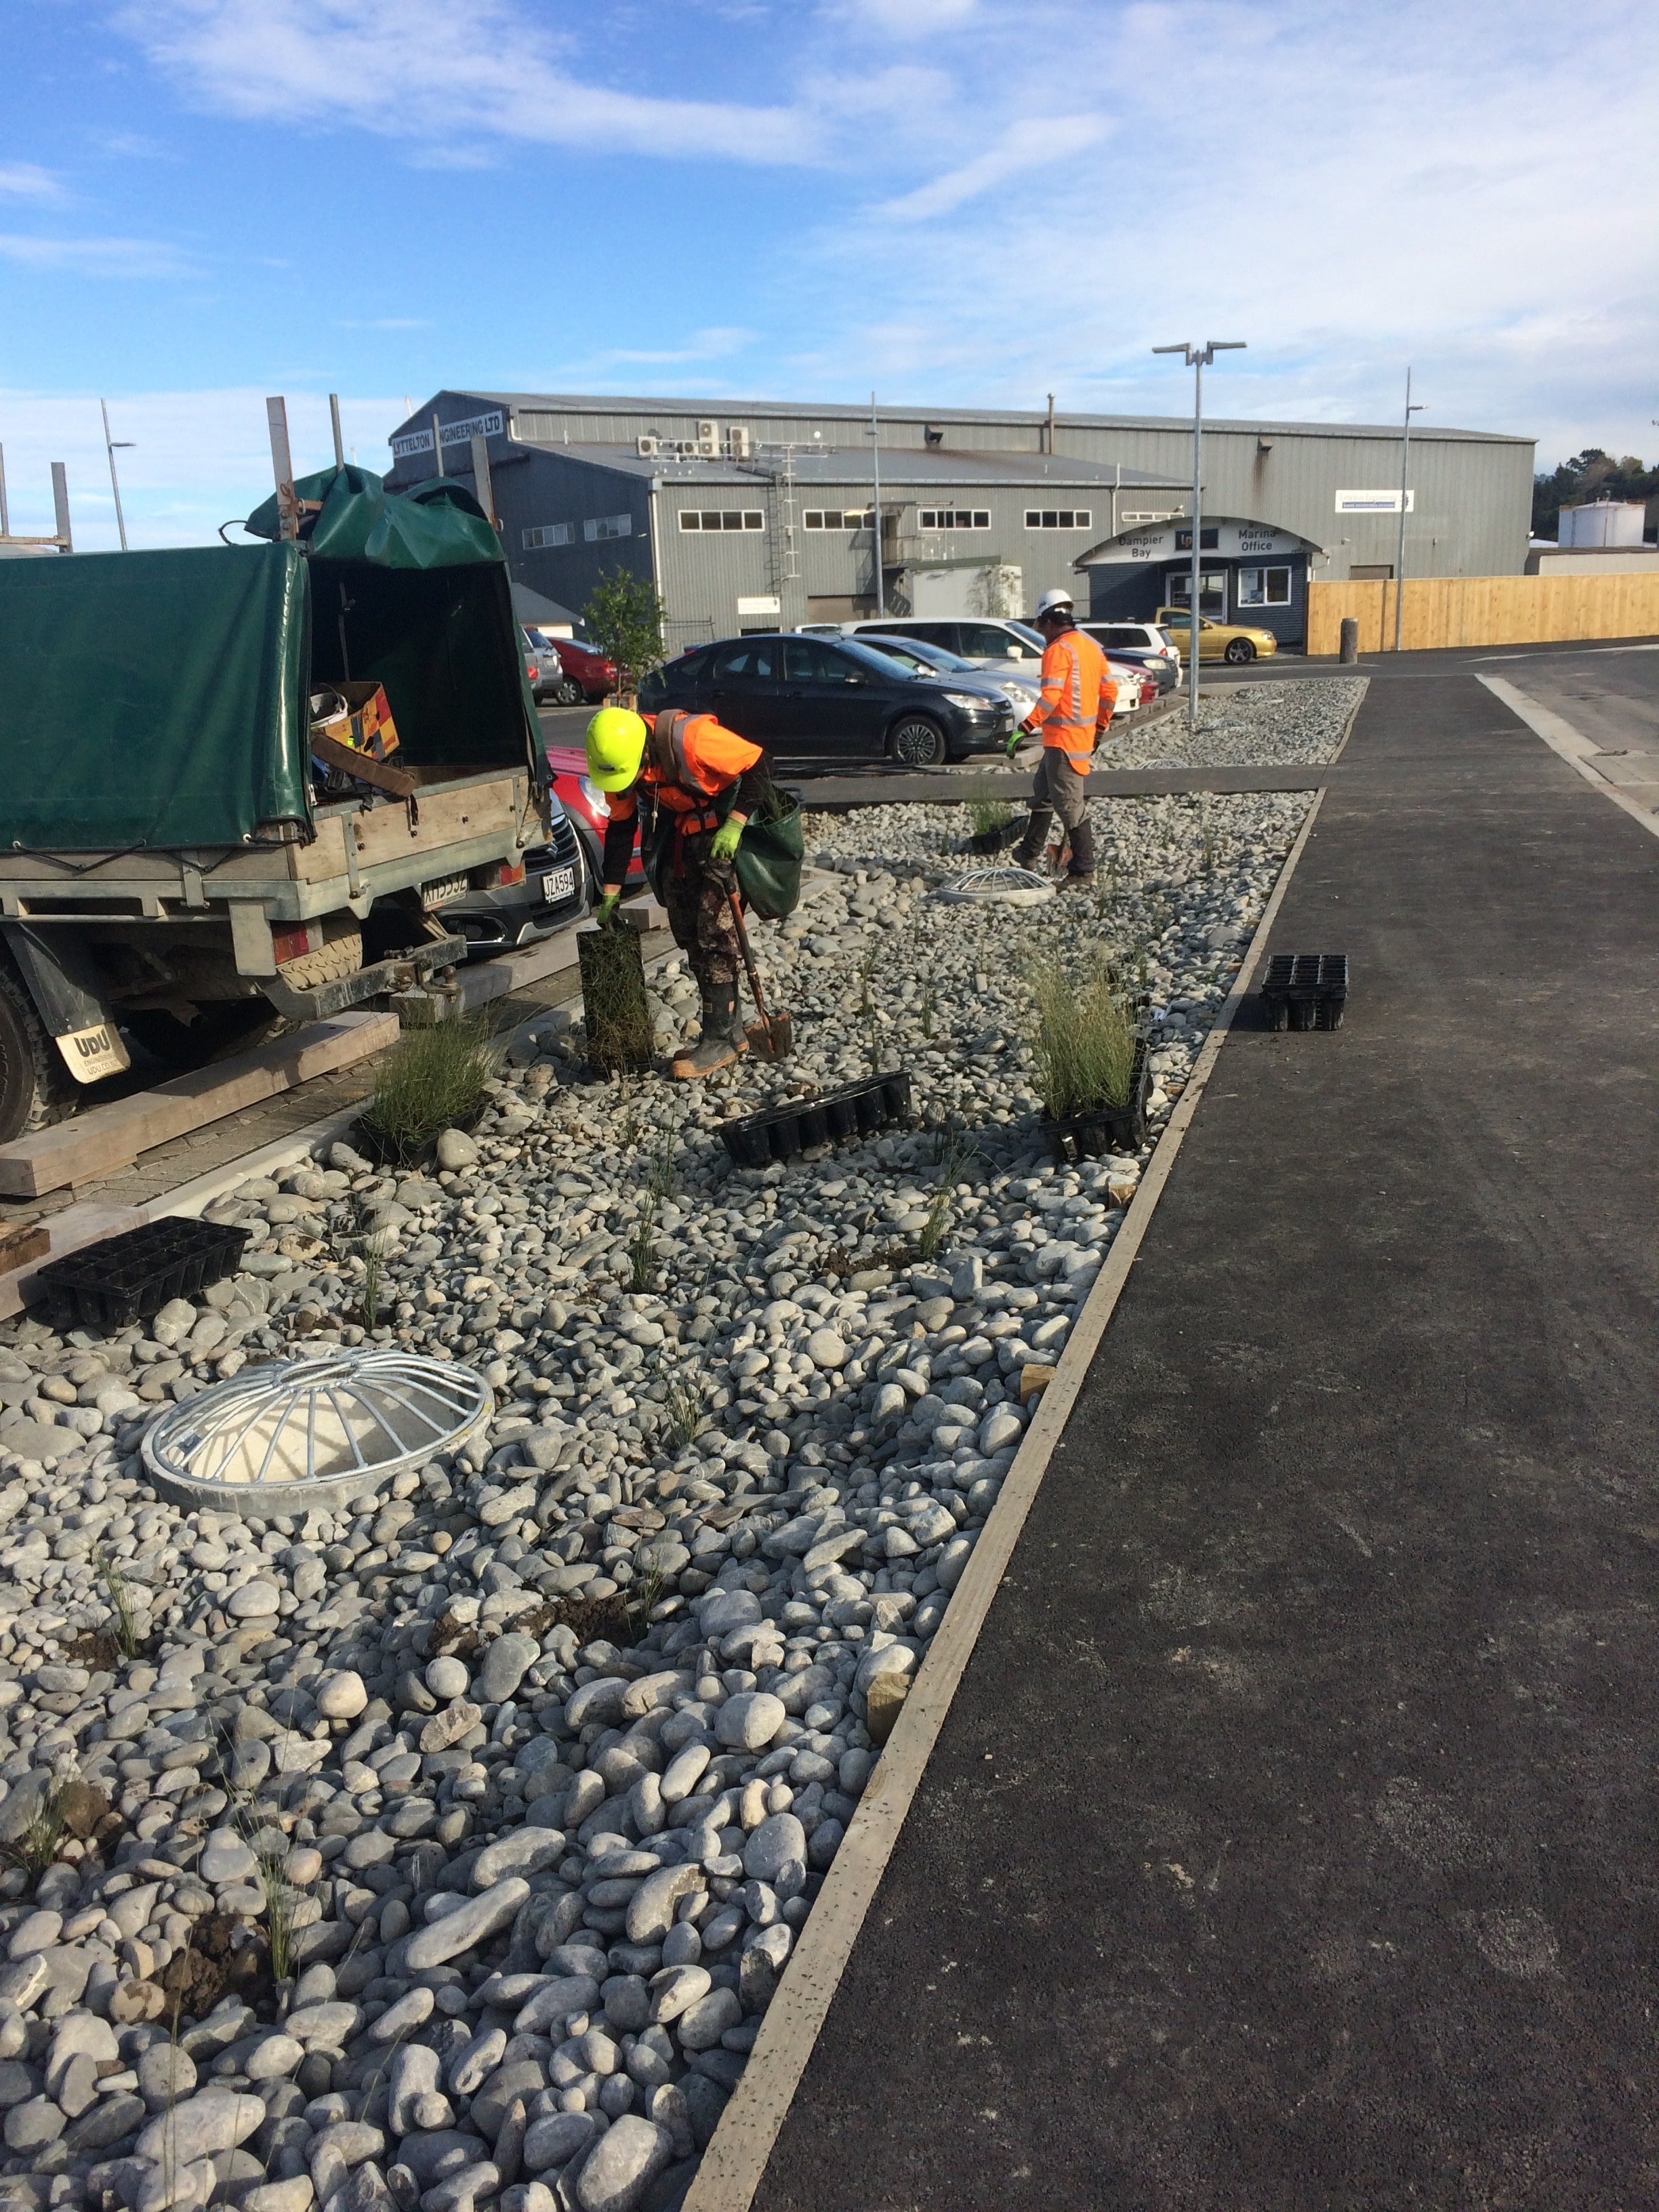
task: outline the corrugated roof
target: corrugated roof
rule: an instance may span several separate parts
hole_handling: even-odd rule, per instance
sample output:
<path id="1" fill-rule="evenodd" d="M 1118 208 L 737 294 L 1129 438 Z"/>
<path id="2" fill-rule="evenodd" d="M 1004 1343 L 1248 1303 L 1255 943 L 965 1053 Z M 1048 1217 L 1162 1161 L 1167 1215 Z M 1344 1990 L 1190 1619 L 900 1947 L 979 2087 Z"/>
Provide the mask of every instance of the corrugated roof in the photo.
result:
<path id="1" fill-rule="evenodd" d="M 471 388 L 445 388 L 449 393 L 515 409 L 599 413 L 675 413 L 722 421 L 815 416 L 865 427 L 871 410 L 861 405 L 703 398 L 486 392 Z M 1003 410 L 883 403 L 877 411 L 880 420 L 945 426 L 981 423 L 1036 428 L 1048 423 L 1047 410 Z M 1400 425 L 1206 416 L 1206 431 L 1265 434 L 1274 433 L 1306 436 L 1400 438 Z M 1191 416 L 1160 416 L 1093 414 L 1056 410 L 1056 428 L 1164 432 L 1190 428 Z M 1534 438 L 1453 428 L 1413 425 L 1412 439 L 1533 445 Z M 392 434 L 429 427 L 433 403 L 427 403 Z"/>

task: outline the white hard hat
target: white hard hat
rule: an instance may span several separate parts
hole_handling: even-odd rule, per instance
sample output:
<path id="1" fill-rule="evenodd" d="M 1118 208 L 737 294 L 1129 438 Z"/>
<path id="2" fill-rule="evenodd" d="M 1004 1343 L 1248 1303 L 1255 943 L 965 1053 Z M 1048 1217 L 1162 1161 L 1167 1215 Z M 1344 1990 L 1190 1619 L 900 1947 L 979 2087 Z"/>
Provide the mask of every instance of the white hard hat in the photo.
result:
<path id="1" fill-rule="evenodd" d="M 1063 587 L 1052 587 L 1042 593 L 1038 601 L 1036 611 L 1036 619 L 1041 620 L 1046 616 L 1062 609 L 1071 611 L 1074 605 L 1073 594 Z"/>

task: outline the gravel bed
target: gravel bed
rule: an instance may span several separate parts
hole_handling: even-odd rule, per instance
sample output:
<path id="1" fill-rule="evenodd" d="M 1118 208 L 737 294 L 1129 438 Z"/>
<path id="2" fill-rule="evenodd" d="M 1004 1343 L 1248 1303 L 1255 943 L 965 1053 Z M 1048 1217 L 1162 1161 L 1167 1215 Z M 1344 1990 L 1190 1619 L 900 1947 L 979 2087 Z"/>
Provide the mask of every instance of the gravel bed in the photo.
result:
<path id="1" fill-rule="evenodd" d="M 1153 1002 L 1156 1121 L 1176 1094 L 1309 803 L 1292 794 L 1100 803 L 1101 890 L 1027 911 L 942 904 L 928 892 L 962 864 L 963 809 L 881 807 L 811 828 L 820 866 L 801 911 L 758 948 L 800 1042 L 784 1066 L 744 1066 L 701 1087 L 586 1080 L 574 1037 L 551 1019 L 516 1049 L 475 1133 L 447 1132 L 427 1172 L 384 1176 L 343 1146 L 211 1209 L 254 1231 L 238 1276 L 107 1339 L 24 1322 L 0 1334 L 0 2203 L 156 2212 L 227 2200 L 253 2212 L 672 2212 L 689 2185 L 842 1837 L 1148 1155 L 1054 1165 L 1034 1115 L 1020 968 L 1030 953 L 1109 951 Z M 497 1401 L 489 1435 L 332 1512 L 249 1519 L 156 1502 L 135 1449 L 155 1412 L 262 1357 L 366 1342 L 398 1343 L 481 1367 Z M 731 1170 L 715 1128 L 732 1111 L 867 1071 L 908 1066 L 923 1128 L 898 1129 L 761 1172 Z M 663 1042 L 680 1035 L 696 993 L 676 960 L 657 981 Z M 384 1324 L 364 1338 L 364 1237 L 383 1251 Z"/>
<path id="2" fill-rule="evenodd" d="M 1113 769 L 1314 764 L 1331 759 L 1367 686 L 1367 678 L 1305 678 L 1243 684 L 1224 692 L 1207 692 L 1200 680 L 1199 729 L 1194 736 L 1188 728 L 1184 693 L 1180 714 L 1141 732 L 1132 725 L 1097 756 L 1100 766 Z"/>

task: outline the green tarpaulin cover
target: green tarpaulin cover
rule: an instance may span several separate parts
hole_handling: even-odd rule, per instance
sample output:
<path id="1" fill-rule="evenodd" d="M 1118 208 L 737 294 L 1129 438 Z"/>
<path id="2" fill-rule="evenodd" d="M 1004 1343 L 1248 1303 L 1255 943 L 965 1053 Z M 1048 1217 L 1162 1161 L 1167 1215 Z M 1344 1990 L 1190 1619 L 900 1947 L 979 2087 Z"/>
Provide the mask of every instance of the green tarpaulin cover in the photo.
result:
<path id="1" fill-rule="evenodd" d="M 305 546 L 277 541 L 274 497 L 246 526 L 269 544 L 0 561 L 0 836 L 22 850 L 83 851 L 240 845 L 275 821 L 312 822 L 308 693 L 313 685 L 351 678 L 385 684 L 407 766 L 471 772 L 507 765 L 547 775 L 499 539 L 467 491 L 445 479 L 392 495 L 370 471 L 345 467 L 301 480 L 296 495 L 322 507 L 305 522 Z"/>
<path id="2" fill-rule="evenodd" d="M 307 681 L 308 581 L 304 558 L 294 544 L 42 557 L 0 562 L 0 837 L 24 850 L 86 851 L 235 844 L 264 821 L 310 817 Z"/>

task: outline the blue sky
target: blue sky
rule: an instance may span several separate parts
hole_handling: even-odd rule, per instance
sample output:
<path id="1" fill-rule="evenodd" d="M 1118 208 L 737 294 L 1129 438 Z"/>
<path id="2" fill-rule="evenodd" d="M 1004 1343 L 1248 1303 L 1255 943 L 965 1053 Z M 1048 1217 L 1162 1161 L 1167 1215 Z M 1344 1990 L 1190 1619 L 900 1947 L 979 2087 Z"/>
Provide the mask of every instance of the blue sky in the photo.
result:
<path id="1" fill-rule="evenodd" d="M 49 460 L 67 461 L 79 544 L 115 542 L 96 399 L 108 397 L 134 543 L 198 542 L 269 488 L 263 396 L 287 393 L 298 466 L 328 458 L 326 392 L 341 392 L 349 444 L 378 468 L 392 422 L 438 386 L 751 397 L 978 403 L 1179 414 L 1191 381 L 1150 347 L 1206 335 L 1249 339 L 1209 385 L 1218 413 L 1390 421 L 1410 361 L 1428 422 L 1536 434 L 1545 464 L 1590 441 L 1646 455 L 1659 447 L 1659 241 L 1653 155 L 1659 52 L 1652 0 L 1521 1 L 1110 0 L 0 0 L 0 424 L 15 531 L 50 527 Z"/>

